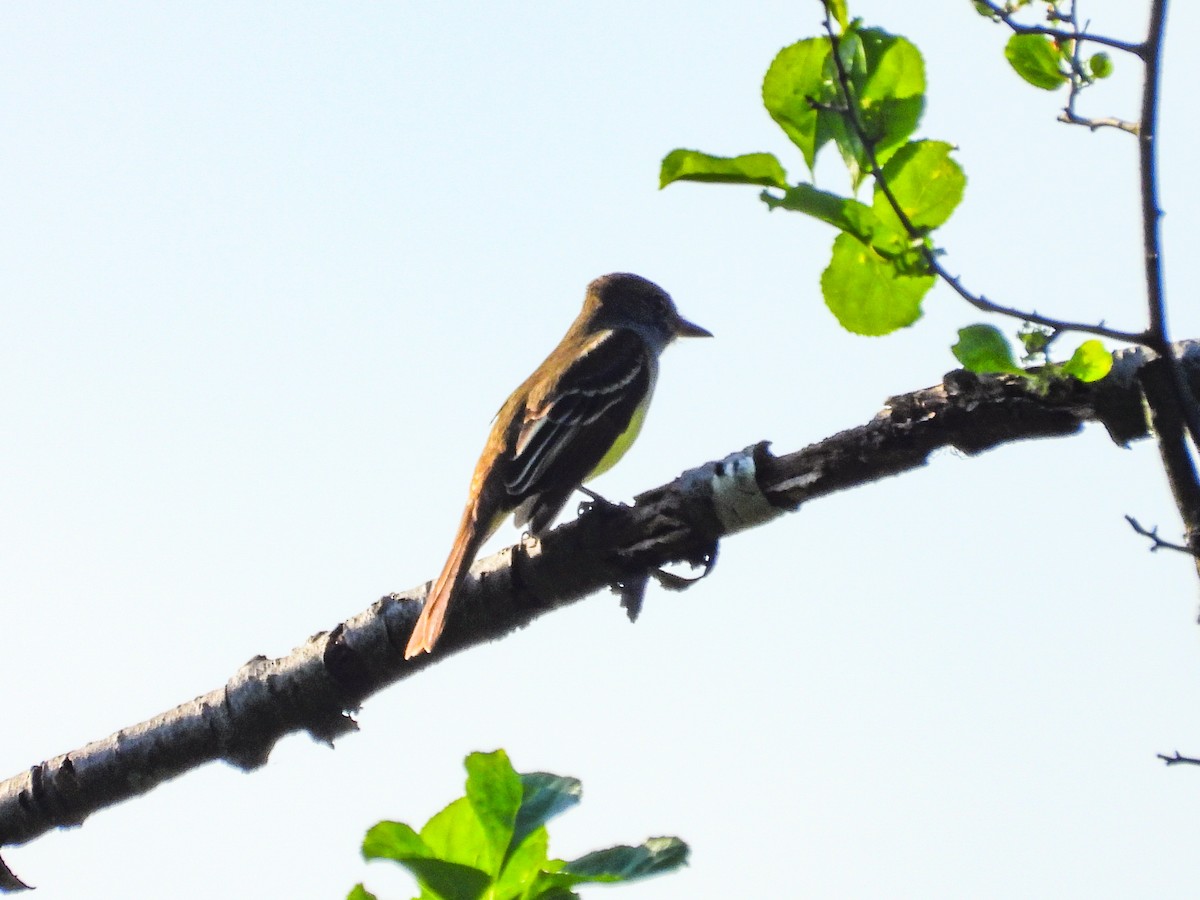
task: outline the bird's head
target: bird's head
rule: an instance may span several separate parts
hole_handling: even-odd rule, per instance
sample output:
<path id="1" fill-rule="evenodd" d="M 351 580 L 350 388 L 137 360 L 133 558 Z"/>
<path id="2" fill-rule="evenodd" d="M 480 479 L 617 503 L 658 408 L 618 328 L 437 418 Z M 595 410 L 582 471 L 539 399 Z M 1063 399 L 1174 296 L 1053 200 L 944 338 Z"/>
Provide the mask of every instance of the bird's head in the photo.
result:
<path id="1" fill-rule="evenodd" d="M 593 330 L 622 328 L 636 331 L 647 340 L 660 347 L 677 337 L 712 337 L 711 332 L 681 316 L 671 298 L 661 287 L 646 279 L 632 273 L 612 273 L 593 280 L 588 287 L 585 309 L 590 311 L 590 325 Z"/>

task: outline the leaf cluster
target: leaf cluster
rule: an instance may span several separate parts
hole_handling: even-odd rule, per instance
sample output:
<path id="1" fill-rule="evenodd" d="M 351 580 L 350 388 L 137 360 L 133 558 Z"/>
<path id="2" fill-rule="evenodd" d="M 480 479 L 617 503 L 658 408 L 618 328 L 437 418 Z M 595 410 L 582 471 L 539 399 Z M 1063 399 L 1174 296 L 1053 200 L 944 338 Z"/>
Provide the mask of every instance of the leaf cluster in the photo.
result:
<path id="1" fill-rule="evenodd" d="M 811 176 L 821 149 L 835 145 L 847 169 L 853 195 L 874 172 L 879 171 L 870 202 L 820 189 L 810 182 L 789 183 L 783 164 L 770 152 L 721 157 L 694 150 L 675 149 L 662 162 L 660 186 L 679 180 L 753 184 L 775 189 L 761 192 L 767 207 L 807 214 L 840 229 L 821 283 L 826 303 L 843 327 L 857 334 L 883 335 L 914 322 L 920 315 L 920 302 L 935 280 L 923 261 L 929 233 L 944 223 L 961 200 L 966 180 L 945 142 L 912 139 L 924 109 L 926 84 L 923 58 L 907 39 L 847 19 L 845 4 L 831 4 L 843 28 L 836 45 L 846 82 L 841 79 L 831 36 L 809 37 L 780 50 L 763 79 L 762 98 L 767 111 L 800 152 Z M 892 197 L 881 189 L 885 180 Z"/>
<path id="2" fill-rule="evenodd" d="M 764 186 L 759 196 L 769 209 L 803 213 L 837 228 L 830 259 L 820 279 L 824 303 L 848 332 L 870 336 L 885 335 L 914 323 L 921 316 L 921 304 L 940 272 L 933 235 L 948 220 L 963 198 L 967 179 L 948 142 L 914 138 L 926 103 L 925 65 L 919 49 L 905 38 L 850 18 L 845 0 L 826 0 L 827 34 L 801 40 L 780 50 L 764 75 L 761 98 L 768 113 L 800 152 L 811 179 L 820 153 L 827 145 L 836 147 L 849 177 L 850 195 L 820 189 L 810 180 L 792 182 L 775 154 L 759 152 L 727 157 L 689 149 L 674 149 L 661 161 L 660 188 L 680 180 Z M 1017 366 L 1007 341 L 994 327 L 979 325 L 966 329 L 954 351 L 965 366 L 981 371 L 1026 371 Z M 1073 48 L 1049 44 L 1044 35 L 1013 35 L 1032 39 L 1018 42 L 1019 71 L 1025 78 L 1037 72 L 1047 85 L 1052 74 L 1071 63 Z M 1073 357 L 1058 374 L 1100 378 L 1098 365 L 1084 365 Z M 1105 73 L 1103 60 L 1092 59 L 1088 76 Z M 1091 340 L 1078 352 L 1090 359 L 1100 344 Z M 869 202 L 857 198 L 868 179 L 872 182 Z M 1058 48 L 1047 58 L 1045 45 Z"/>
<path id="3" fill-rule="evenodd" d="M 402 822 L 380 821 L 368 831 L 361 848 L 365 859 L 391 859 L 411 871 L 421 886 L 420 900 L 567 900 L 578 897 L 573 888 L 581 884 L 626 882 L 673 870 L 686 863 L 689 847 L 677 837 L 652 838 L 637 846 L 616 846 L 567 861 L 549 858 L 546 822 L 580 802 L 582 786 L 577 779 L 545 773 L 516 773 L 503 749 L 490 753 L 473 753 L 466 758 L 466 793 L 429 819 L 419 832 Z M 360 883 L 348 894 L 348 900 L 374 900 L 374 896 Z"/>
<path id="4" fill-rule="evenodd" d="M 1068 376 L 1084 382 L 1096 381 L 1107 375 L 1112 366 L 1112 357 L 1101 342 L 1095 339 L 1084 341 L 1067 361 L 1059 363 L 1044 362 L 1032 370 L 1018 365 L 1009 342 L 1000 330 L 989 324 L 975 324 L 959 330 L 959 340 L 951 348 L 955 356 L 968 370 L 979 373 L 1017 374 L 1030 377 L 1043 384 Z M 1026 328 L 1019 335 L 1026 350 L 1021 360 L 1028 363 L 1043 360 L 1054 335 L 1042 329 Z"/>

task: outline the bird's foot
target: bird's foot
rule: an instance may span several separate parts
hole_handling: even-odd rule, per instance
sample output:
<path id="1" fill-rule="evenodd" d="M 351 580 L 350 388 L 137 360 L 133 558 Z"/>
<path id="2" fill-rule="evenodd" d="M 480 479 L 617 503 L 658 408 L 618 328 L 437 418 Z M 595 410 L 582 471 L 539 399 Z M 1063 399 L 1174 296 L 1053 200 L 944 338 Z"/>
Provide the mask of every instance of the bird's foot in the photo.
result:
<path id="1" fill-rule="evenodd" d="M 578 515 L 585 515 L 594 511 L 609 511 L 624 508 L 624 504 L 609 501 L 601 495 L 590 489 L 581 485 L 577 489 L 588 497 L 589 499 L 580 503 L 578 509 Z"/>

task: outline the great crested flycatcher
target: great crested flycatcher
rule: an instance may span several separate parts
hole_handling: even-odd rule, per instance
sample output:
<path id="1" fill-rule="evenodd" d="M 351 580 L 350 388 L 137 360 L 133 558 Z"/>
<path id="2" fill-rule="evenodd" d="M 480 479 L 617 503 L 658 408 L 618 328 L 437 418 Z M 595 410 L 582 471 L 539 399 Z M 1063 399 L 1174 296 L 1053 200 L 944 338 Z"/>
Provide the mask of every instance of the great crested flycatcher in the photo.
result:
<path id="1" fill-rule="evenodd" d="M 538 537 L 551 525 L 571 495 L 583 482 L 611 468 L 631 445 L 640 430 L 656 381 L 659 355 L 675 337 L 711 337 L 711 332 L 682 318 L 668 294 L 655 284 L 635 274 L 613 273 L 589 283 L 582 310 L 552 353 L 511 395 L 499 411 L 473 475 L 468 500 L 450 555 L 428 594 L 405 651 L 406 659 L 431 650 L 442 632 L 449 602 L 466 576 L 479 548 L 511 512 L 516 524 Z"/>

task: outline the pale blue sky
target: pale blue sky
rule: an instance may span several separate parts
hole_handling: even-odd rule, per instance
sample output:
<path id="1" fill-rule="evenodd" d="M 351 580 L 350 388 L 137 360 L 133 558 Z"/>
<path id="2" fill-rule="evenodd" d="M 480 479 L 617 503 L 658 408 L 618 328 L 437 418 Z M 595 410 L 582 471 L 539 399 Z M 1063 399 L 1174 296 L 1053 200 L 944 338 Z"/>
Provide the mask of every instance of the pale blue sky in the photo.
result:
<path id="1" fill-rule="evenodd" d="M 771 149 L 798 178 L 802 163 L 759 105 L 759 80 L 777 49 L 818 29 L 816 0 L 753 3 L 409 3 L 9 4 L 0 10 L 1 381 L 0 580 L 8 638 L 0 666 L 0 778 L 213 689 L 254 653 L 276 655 L 441 567 L 490 415 L 561 335 L 594 275 L 630 269 L 660 282 L 716 339 L 671 348 L 642 440 L 596 487 L 618 500 L 763 438 L 785 452 L 868 420 L 889 396 L 936 383 L 953 366 L 954 330 L 979 318 L 941 287 L 917 327 L 883 340 L 840 332 L 817 293 L 833 233 L 793 215 L 766 212 L 751 189 L 682 185 L 656 191 L 658 160 L 677 145 L 728 154 Z M 686 872 L 609 893 L 633 900 L 722 897 L 1188 897 L 1195 892 L 1200 772 L 1164 769 L 1156 751 L 1200 752 L 1200 636 L 1195 575 L 1185 560 L 1147 553 L 1121 516 L 1179 531 L 1152 445 L 1121 451 L 1095 428 L 1076 438 L 1009 447 L 973 460 L 943 452 L 924 470 L 833 498 L 725 543 L 713 577 L 683 595 L 652 592 L 636 628 L 602 595 L 373 697 L 335 751 L 293 737 L 255 774 L 215 765 L 4 856 L 48 900 L 90 897 L 341 897 L 359 879 L 385 897 L 409 897 L 407 877 L 357 857 L 363 831 L 381 817 L 419 823 L 460 792 L 465 753 L 505 746 L 517 766 L 582 777 L 585 801 L 552 831 L 552 849 L 562 855 L 677 833 L 694 848 Z M 1022 85 L 1000 55 L 1006 35 L 958 3 L 875 3 L 851 10 L 914 40 L 926 54 L 931 94 L 922 134 L 955 142 L 971 183 L 944 236 L 950 269 L 1002 302 L 1136 330 L 1144 320 L 1133 140 L 1055 124 L 1060 98 Z M 1171 317 L 1178 337 L 1200 335 L 1189 283 L 1197 216 L 1189 41 L 1200 29 L 1193 6 L 1174 5 L 1161 144 Z M 1139 71 L 1122 57 L 1086 110 L 1135 118 Z M 1088 3 L 1096 30 L 1141 36 L 1145 4 Z M 845 188 L 834 165 L 819 170 L 822 187 Z"/>

